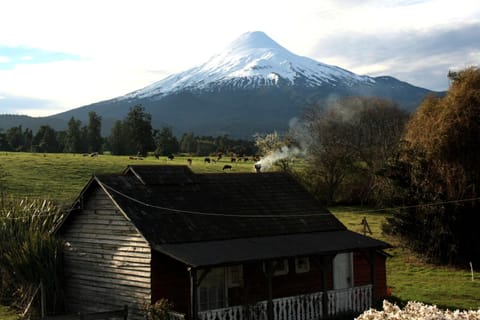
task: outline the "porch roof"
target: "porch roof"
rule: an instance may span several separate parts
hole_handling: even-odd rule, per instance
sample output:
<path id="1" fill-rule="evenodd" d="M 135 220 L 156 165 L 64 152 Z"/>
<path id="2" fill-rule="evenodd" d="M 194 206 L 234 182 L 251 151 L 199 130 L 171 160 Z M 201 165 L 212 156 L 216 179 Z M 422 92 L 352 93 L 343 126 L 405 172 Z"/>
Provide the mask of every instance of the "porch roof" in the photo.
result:
<path id="1" fill-rule="evenodd" d="M 389 244 L 348 230 L 281 235 L 266 237 L 258 237 L 196 242 L 185 243 L 159 244 L 155 245 L 152 249 L 169 256 L 191 267 L 198 267 L 233 264 L 253 261 L 312 255 L 322 255 L 359 249 L 385 249 L 391 247 Z"/>

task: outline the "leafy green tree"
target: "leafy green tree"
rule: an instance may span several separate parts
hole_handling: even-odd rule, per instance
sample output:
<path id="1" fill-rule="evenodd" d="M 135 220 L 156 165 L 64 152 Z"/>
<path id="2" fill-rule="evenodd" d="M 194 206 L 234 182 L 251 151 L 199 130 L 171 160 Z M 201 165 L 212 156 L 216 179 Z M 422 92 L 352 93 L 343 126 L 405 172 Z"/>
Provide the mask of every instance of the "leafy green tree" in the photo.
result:
<path id="1" fill-rule="evenodd" d="M 195 145 L 196 149 L 195 153 L 200 156 L 207 156 L 213 153 L 217 150 L 217 146 L 215 144 L 213 140 L 197 139 Z"/>
<path id="2" fill-rule="evenodd" d="M 391 167 L 390 176 L 399 189 L 405 204 L 412 207 L 397 211 L 389 221 L 389 230 L 404 237 L 409 245 L 434 261 L 442 263 L 463 264 L 470 262 L 480 264 L 480 235 L 478 231 L 480 202 L 472 199 L 479 199 L 480 192 L 480 68 L 469 68 L 456 73 L 446 96 L 442 98 L 430 97 L 425 100 L 407 125 L 404 145 L 399 154 L 398 159 Z"/>
<path id="3" fill-rule="evenodd" d="M 163 127 L 160 131 L 156 133 L 155 138 L 156 148 L 155 152 L 157 155 L 161 155 L 165 156 L 178 153 L 179 149 L 179 144 L 170 127 Z"/>
<path id="4" fill-rule="evenodd" d="M 102 117 L 98 115 L 92 110 L 89 114 L 89 120 L 87 130 L 87 138 L 88 152 L 92 153 L 93 152 L 97 152 L 102 153 L 103 139 L 101 135 L 102 121 Z"/>
<path id="5" fill-rule="evenodd" d="M 31 129 L 27 128 L 24 130 L 23 137 L 24 135 L 23 142 L 24 140 L 23 147 L 23 151 L 30 151 L 32 148 L 33 136 L 33 132 Z"/>
<path id="6" fill-rule="evenodd" d="M 196 152 L 196 139 L 193 133 L 187 133 L 183 134 L 181 139 L 180 142 L 180 152 L 188 153 L 192 154 Z"/>
<path id="7" fill-rule="evenodd" d="M 21 126 L 13 127 L 9 128 L 6 132 L 6 139 L 9 146 L 9 150 L 14 151 L 21 151 L 23 150 L 24 142 L 24 135 L 22 130 L 22 126 L 20 125 Z"/>
<path id="8" fill-rule="evenodd" d="M 129 135 L 129 139 L 137 154 L 144 156 L 146 156 L 149 150 L 154 150 L 155 146 L 153 138 L 153 132 L 151 124 L 151 115 L 145 112 L 145 109 L 140 105 L 136 105 L 131 108 L 124 122 L 125 128 Z"/>
<path id="9" fill-rule="evenodd" d="M 47 125 L 42 125 L 39 129 L 35 135 L 32 143 L 36 146 L 37 151 L 50 153 L 51 152 L 60 152 L 58 142 L 56 138 L 56 133 L 54 129 Z"/>
<path id="10" fill-rule="evenodd" d="M 7 141 L 6 135 L 0 127 L 0 150 L 4 150 L 5 151 L 9 150 L 9 145 Z"/>
<path id="11" fill-rule="evenodd" d="M 134 151 L 133 147 L 131 144 L 129 133 L 127 126 L 125 125 L 123 121 L 117 120 L 114 124 L 111 130 L 111 133 L 108 139 L 110 148 L 110 152 L 115 155 L 125 155 L 132 154 Z"/>
<path id="12" fill-rule="evenodd" d="M 65 140 L 65 151 L 73 153 L 80 153 L 85 151 L 83 147 L 84 145 L 84 138 L 82 134 L 81 121 L 77 120 L 73 117 L 69 120 Z"/>

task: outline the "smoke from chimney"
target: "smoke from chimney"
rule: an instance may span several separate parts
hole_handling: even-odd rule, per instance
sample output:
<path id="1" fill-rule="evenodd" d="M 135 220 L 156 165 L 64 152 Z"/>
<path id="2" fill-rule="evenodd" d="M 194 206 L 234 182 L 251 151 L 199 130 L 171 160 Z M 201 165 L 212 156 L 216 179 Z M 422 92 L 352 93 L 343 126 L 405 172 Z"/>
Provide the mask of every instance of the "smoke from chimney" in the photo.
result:
<path id="1" fill-rule="evenodd" d="M 297 147 L 291 147 L 283 146 L 281 149 L 273 151 L 268 154 L 257 162 L 255 164 L 255 168 L 258 172 L 262 171 L 263 172 L 268 171 L 277 161 L 292 158 L 296 156 L 302 155 L 305 153 Z"/>

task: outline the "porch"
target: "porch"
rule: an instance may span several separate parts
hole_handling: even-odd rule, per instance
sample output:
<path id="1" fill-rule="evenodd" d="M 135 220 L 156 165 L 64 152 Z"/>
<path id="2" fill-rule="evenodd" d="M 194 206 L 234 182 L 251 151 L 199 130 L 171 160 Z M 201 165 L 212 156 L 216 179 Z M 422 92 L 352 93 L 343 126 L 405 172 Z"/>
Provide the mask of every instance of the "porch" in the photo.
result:
<path id="1" fill-rule="evenodd" d="M 367 285 L 350 288 L 326 291 L 326 298 L 323 291 L 309 294 L 272 299 L 273 320 L 309 320 L 325 318 L 352 312 L 361 312 L 370 308 L 372 304 L 372 285 Z M 267 309 L 267 301 L 261 301 L 256 304 L 251 306 L 235 306 L 198 312 L 198 319 L 201 320 L 268 320 Z"/>

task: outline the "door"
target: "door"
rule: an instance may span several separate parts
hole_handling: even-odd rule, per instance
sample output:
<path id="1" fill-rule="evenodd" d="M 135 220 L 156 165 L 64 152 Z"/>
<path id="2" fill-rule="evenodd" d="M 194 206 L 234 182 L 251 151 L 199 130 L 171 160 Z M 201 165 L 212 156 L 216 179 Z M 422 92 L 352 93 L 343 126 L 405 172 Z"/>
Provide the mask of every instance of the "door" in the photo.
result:
<path id="1" fill-rule="evenodd" d="M 334 289 L 343 289 L 353 287 L 353 253 L 340 253 L 336 255 L 333 261 Z"/>
<path id="2" fill-rule="evenodd" d="M 351 296 L 351 291 L 346 289 L 353 287 L 353 253 L 340 253 L 335 256 L 333 263 L 333 274 L 334 296 L 333 300 L 334 302 L 333 307 L 336 313 L 341 312 L 346 312 L 350 311 L 349 308 L 352 297 Z"/>

